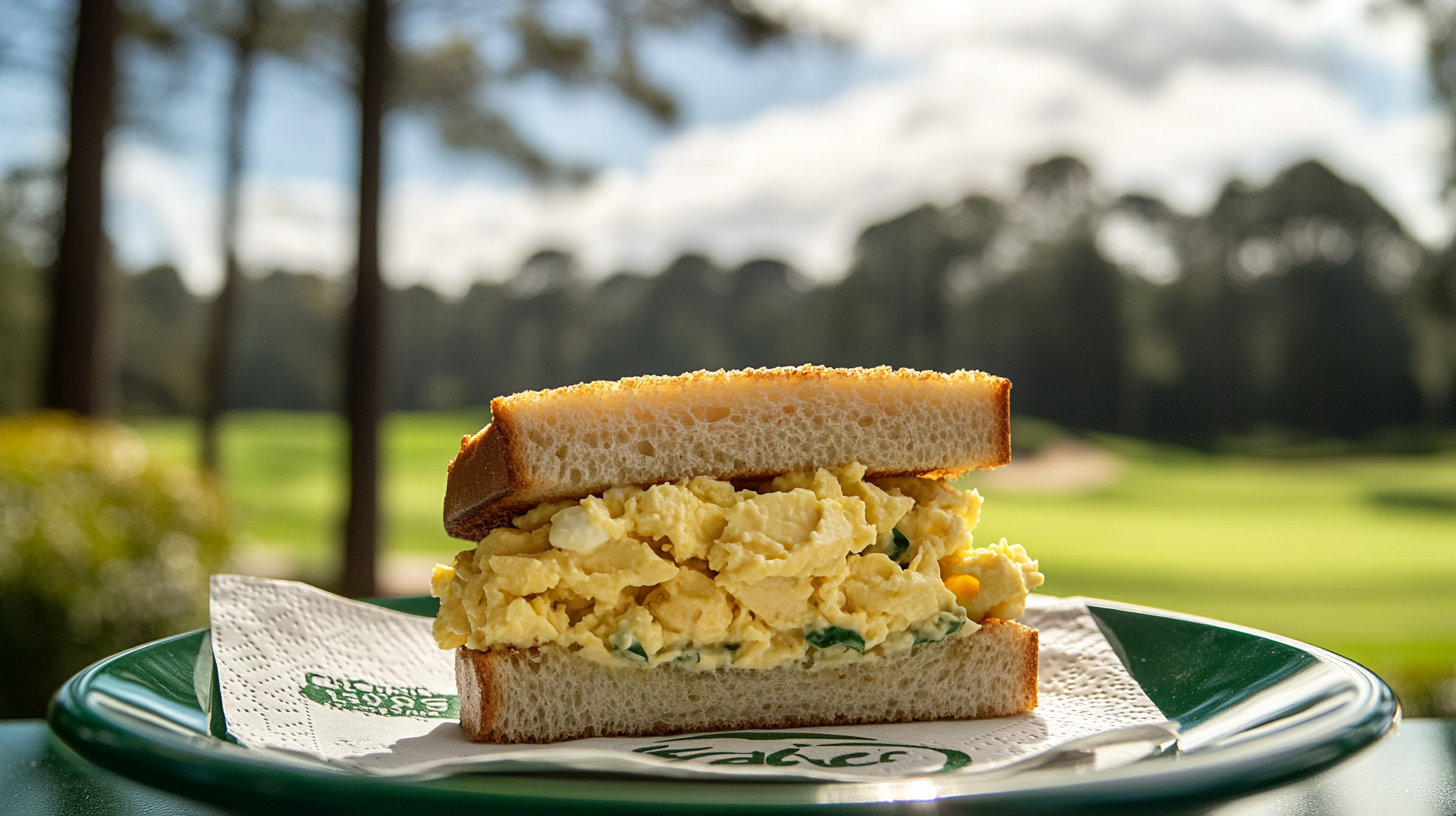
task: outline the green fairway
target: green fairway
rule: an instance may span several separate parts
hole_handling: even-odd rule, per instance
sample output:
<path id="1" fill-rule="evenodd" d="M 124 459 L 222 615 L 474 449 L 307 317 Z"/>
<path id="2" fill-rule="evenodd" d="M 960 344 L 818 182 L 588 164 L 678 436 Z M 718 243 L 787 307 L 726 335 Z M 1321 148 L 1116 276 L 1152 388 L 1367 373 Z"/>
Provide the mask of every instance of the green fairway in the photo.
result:
<path id="1" fill-rule="evenodd" d="M 1286 460 L 1211 455 L 1123 442 L 1112 445 L 1123 455 L 1123 474 L 1114 486 L 1082 495 L 1047 495 L 986 489 L 978 542 L 1005 538 L 1022 544 L 1041 561 L 1049 594 L 1102 597 L 1207 616 L 1280 633 L 1346 654 L 1398 680 L 1422 686 L 1456 672 L 1456 452 L 1410 457 L 1362 457 Z M 976 486 L 974 474 L 961 483 Z"/>
<path id="2" fill-rule="evenodd" d="M 345 426 L 339 417 L 320 413 L 237 412 L 227 417 L 223 437 L 224 478 L 234 499 L 249 546 L 266 549 L 268 557 L 312 580 L 330 581 L 338 567 L 347 470 Z M 384 552 L 408 551 L 446 561 L 465 544 L 444 535 L 441 514 L 447 463 L 457 452 L 462 435 L 479 430 L 489 419 L 488 409 L 460 412 L 392 415 L 385 424 L 383 458 Z M 195 424 L 189 420 L 163 419 L 133 421 L 154 452 L 189 459 L 196 454 Z"/>
<path id="3" fill-rule="evenodd" d="M 1007 537 L 1041 560 L 1048 593 L 1102 597 L 1198 614 L 1284 634 L 1342 652 L 1415 689 L 1456 673 L 1456 452 L 1404 457 L 1353 457 L 1286 460 L 1207 454 L 1111 438 L 1102 442 L 1123 460 L 1120 475 L 1111 486 L 1080 494 L 1048 494 L 986 488 L 979 542 Z M 337 532 L 342 514 L 344 432 L 339 419 L 321 414 L 244 412 L 228 418 L 224 444 L 228 481 L 252 545 L 286 556 L 300 575 L 327 581 L 337 567 Z M 460 437 L 481 427 L 489 416 L 484 411 L 393 415 L 385 435 L 386 552 L 443 560 L 461 546 L 441 531 L 440 510 L 447 462 L 458 449 Z M 135 423 L 156 451 L 185 458 L 195 449 L 190 421 L 159 420 Z"/>

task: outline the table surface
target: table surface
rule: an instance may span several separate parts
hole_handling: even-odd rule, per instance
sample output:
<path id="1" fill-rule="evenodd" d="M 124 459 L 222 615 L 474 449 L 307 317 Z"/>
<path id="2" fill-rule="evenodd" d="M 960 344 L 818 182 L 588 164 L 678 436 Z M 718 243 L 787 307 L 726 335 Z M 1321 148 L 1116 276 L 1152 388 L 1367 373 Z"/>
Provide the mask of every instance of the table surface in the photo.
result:
<path id="1" fill-rule="evenodd" d="M 1339 816 L 1343 814 L 1456 814 L 1456 719 L 1406 720 L 1398 732 L 1338 766 L 1281 787 L 1219 804 L 1177 812 L 1235 816 L 1263 814 Z M 162 816 L 220 815 L 229 811 L 140 784 L 86 762 L 53 737 L 43 720 L 0 721 L 0 815 L 64 814 L 68 816 L 104 816 L 112 814 Z"/>

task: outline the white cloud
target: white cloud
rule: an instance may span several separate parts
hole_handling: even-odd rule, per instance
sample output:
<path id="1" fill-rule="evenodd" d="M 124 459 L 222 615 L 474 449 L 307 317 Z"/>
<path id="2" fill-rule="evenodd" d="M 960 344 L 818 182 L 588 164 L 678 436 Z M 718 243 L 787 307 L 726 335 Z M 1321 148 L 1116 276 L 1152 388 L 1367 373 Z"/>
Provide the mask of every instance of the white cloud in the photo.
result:
<path id="1" fill-rule="evenodd" d="M 1349 4 L 1212 4 L 1076 3 L 996 4 L 928 1 L 921 3 L 798 3 L 796 10 L 867 46 L 914 58 L 915 67 L 888 81 L 859 86 L 824 104 L 775 110 L 732 126 L 694 129 L 661 143 L 640 173 L 611 169 L 577 192 L 499 190 L 466 180 L 448 186 L 405 180 L 387 191 L 385 257 L 386 275 L 396 283 L 423 281 L 458 294 L 474 280 L 508 275 L 530 252 L 548 245 L 574 252 L 589 275 L 603 275 L 622 268 L 654 272 L 684 251 L 701 251 L 727 265 L 762 256 L 781 257 L 821 280 L 843 273 L 862 227 L 927 201 L 947 203 L 969 192 L 1012 193 L 1026 164 L 1064 151 L 1086 159 L 1104 188 L 1158 194 L 1185 211 L 1206 207 L 1231 175 L 1259 181 L 1296 160 L 1317 157 L 1371 190 L 1425 241 L 1443 240 L 1449 223 L 1438 194 L 1446 123 L 1424 103 L 1379 104 L 1384 98 L 1419 100 L 1423 54 L 1418 30 L 1407 17 L 1374 27 Z M 341 272 L 351 264 L 351 191 L 332 184 L 255 178 L 248 185 L 243 254 L 249 265 Z M 136 167 L 123 173 L 133 193 L 151 200 L 190 283 L 216 277 L 217 263 L 207 260 L 211 209 L 148 158 L 128 153 Z M 1173 24 L 1186 11 L 1193 23 Z"/>
<path id="2" fill-rule="evenodd" d="M 258 271 L 277 269 L 341 274 L 352 268 L 355 255 L 355 237 L 353 229 L 357 215 L 353 191 L 330 182 L 302 179 L 263 179 L 249 179 L 245 182 L 238 243 L 239 256 L 245 267 Z"/>
<path id="3" fill-rule="evenodd" d="M 112 153 L 107 167 L 108 231 L 124 264 L 134 268 L 164 261 L 174 263 L 187 286 L 196 291 L 212 291 L 221 279 L 221 260 L 215 249 L 219 227 L 219 209 L 214 198 L 207 194 L 187 168 L 171 156 L 135 143 L 122 143 Z"/>
<path id="4" fill-rule="evenodd" d="M 113 151 L 108 167 L 109 232 L 124 264 L 134 269 L 165 261 L 174 264 L 190 289 L 210 294 L 221 284 L 223 265 L 220 246 L 221 205 L 216 196 L 184 162 L 153 148 L 128 143 Z M 239 258 L 246 269 L 262 272 L 275 268 L 339 275 L 353 266 L 353 192 L 333 183 L 301 179 L 252 178 L 245 181 L 238 245 Z"/>

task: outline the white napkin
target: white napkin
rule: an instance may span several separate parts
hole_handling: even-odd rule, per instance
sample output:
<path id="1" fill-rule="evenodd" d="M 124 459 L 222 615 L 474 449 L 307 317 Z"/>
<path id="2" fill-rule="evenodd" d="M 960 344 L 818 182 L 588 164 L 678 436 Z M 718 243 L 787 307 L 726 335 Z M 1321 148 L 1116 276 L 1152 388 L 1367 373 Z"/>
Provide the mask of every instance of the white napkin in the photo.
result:
<path id="1" fill-rule="evenodd" d="M 1053 749 L 1077 741 L 1067 756 L 1094 757 L 1096 766 L 1134 761 L 1172 741 L 1175 731 L 1122 665 L 1081 600 L 1033 596 L 1022 622 L 1040 630 L 1039 706 L 1033 714 L 988 720 L 831 727 L 652 738 L 598 738 L 530 746 L 475 744 L 467 739 L 457 721 L 453 652 L 438 649 L 431 634 L 431 620 L 341 598 L 300 583 L 221 574 L 211 582 L 212 642 L 228 732 L 247 748 L 313 758 L 365 773 L 396 776 L 436 776 L 459 771 L 602 770 L 669 776 L 749 776 L 835 780 L 893 779 L 942 772 L 971 773 L 1041 764 L 1059 755 Z M 1088 752 L 1087 745 L 1114 749 Z"/>

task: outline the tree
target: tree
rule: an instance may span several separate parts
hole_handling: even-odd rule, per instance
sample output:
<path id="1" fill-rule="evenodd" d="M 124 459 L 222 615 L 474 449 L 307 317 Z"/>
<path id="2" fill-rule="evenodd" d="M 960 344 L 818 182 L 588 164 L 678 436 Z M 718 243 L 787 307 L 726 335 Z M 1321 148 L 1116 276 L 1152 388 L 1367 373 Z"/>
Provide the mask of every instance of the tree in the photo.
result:
<path id="1" fill-rule="evenodd" d="M 44 356 L 44 330 L 48 317 L 46 309 L 45 251 L 53 248 L 51 223 L 54 214 L 48 195 L 52 188 L 52 172 L 39 168 L 15 168 L 0 183 L 0 414 L 34 409 L 39 400 L 41 374 Z"/>
<path id="2" fill-rule="evenodd" d="M 199 408 L 200 460 L 204 468 L 215 474 L 219 471 L 218 431 L 221 415 L 228 407 L 233 367 L 232 363 L 238 294 L 242 275 L 237 249 L 245 143 L 256 68 L 260 56 L 271 53 L 302 61 L 322 49 L 332 12 L 321 2 L 278 3 L 273 0 L 217 0 L 188 4 L 188 17 L 182 24 L 196 38 L 220 39 L 229 49 L 232 76 L 224 114 L 224 167 L 219 245 L 223 263 L 223 283 L 211 306 L 202 358 L 202 388 Z"/>
<path id="3" fill-rule="evenodd" d="M 1288 168 L 1263 189 L 1230 188 L 1207 218 L 1224 244 L 1225 264 L 1241 304 L 1240 339 L 1252 415 L 1326 436 L 1356 437 L 1385 426 L 1412 423 L 1419 417 L 1420 397 L 1410 371 L 1411 347 L 1400 302 L 1419 260 L 1419 251 L 1397 222 L 1367 191 L 1342 179 L 1321 163 L 1309 161 Z M 1405 266 L 1394 256 L 1405 246 L 1416 256 Z"/>
<path id="4" fill-rule="evenodd" d="M 104 369 L 102 356 L 105 247 L 103 227 L 103 174 L 107 139 L 114 116 L 115 48 L 120 18 L 116 0 L 79 0 L 76 15 L 76 45 L 72 61 L 69 94 L 69 152 L 66 160 L 63 219 L 51 284 L 51 315 L 43 397 L 44 406 L 91 416 L 101 410 Z"/>
<path id="5" fill-rule="evenodd" d="M 175 268 L 164 264 L 140 273 L 121 276 L 114 301 L 115 319 L 120 328 L 121 348 L 119 373 L 118 408 L 125 414 L 186 414 L 192 412 L 197 404 L 199 373 L 197 362 L 204 312 L 198 300 L 187 290 Z"/>
<path id="6" fill-rule="evenodd" d="M 674 121 L 679 111 L 671 95 L 642 72 L 636 53 L 643 32 L 713 22 L 726 26 L 738 43 L 753 47 L 785 33 L 780 25 L 752 10 L 724 0 L 677 0 L 659 3 L 602 2 L 591 6 L 597 13 L 593 24 L 579 30 L 559 29 L 555 21 L 574 16 L 556 14 L 555 4 L 521 1 L 472 8 L 473 18 L 509 36 L 516 47 L 514 55 L 499 65 L 485 60 L 475 42 L 458 33 L 430 45 L 396 47 L 391 20 L 407 9 L 433 10 L 429 4 L 363 0 L 357 28 L 357 93 L 360 106 L 359 216 L 355 291 L 349 317 L 345 406 L 350 428 L 350 491 L 345 527 L 344 593 L 356 596 L 372 594 L 378 542 L 378 429 L 382 415 L 383 286 L 379 266 L 379 209 L 385 115 L 390 108 L 413 111 L 433 122 L 443 143 L 454 148 L 480 151 L 496 156 L 538 182 L 582 179 L 588 170 L 554 160 L 531 145 L 487 93 L 491 86 L 525 77 L 547 77 L 565 85 L 609 87 L 635 107 L 664 124 Z"/>
<path id="7" fill-rule="evenodd" d="M 223 200 L 220 240 L 222 250 L 224 278 L 220 289 L 211 306 L 203 357 L 203 385 L 200 403 L 200 462 L 205 469 L 215 475 L 219 469 L 218 436 L 219 419 L 227 404 L 234 315 L 241 274 L 236 244 L 240 205 L 244 139 L 253 81 L 254 65 L 263 32 L 263 25 L 271 6 L 267 0 L 244 0 L 241 19 L 215 26 L 230 44 L 233 72 L 226 110 Z"/>
<path id="8" fill-rule="evenodd" d="M 815 288 L 796 271 L 782 262 L 768 259 L 756 259 L 741 266 L 731 274 L 730 293 L 724 318 L 726 338 L 732 349 L 734 367 L 782 366 L 825 361 L 829 348 L 828 330 L 832 324 L 825 289 Z"/>
<path id="9" fill-rule="evenodd" d="M 1414 371 L 1422 392 L 1422 417 L 1424 425 L 1434 428 L 1456 421 L 1456 308 L 1456 239 L 1452 239 L 1421 271 L 1410 290 L 1412 308 Z M 1449 122 L 1456 123 L 1456 6 L 1436 0 L 1402 0 L 1407 5 L 1413 7 L 1424 17 L 1427 36 L 1427 63 L 1437 103 L 1444 111 Z M 1456 128 L 1448 128 L 1445 189 L 1449 199 L 1456 190 Z"/>
<path id="10" fill-rule="evenodd" d="M 1172 338 L 1168 291 L 1182 276 L 1185 251 L 1178 239 L 1187 233 L 1187 221 L 1159 200 L 1143 195 L 1123 195 L 1102 213 L 1097 233 L 1097 248 L 1120 269 L 1121 374 L 1117 429 L 1126 435 L 1143 436 L 1161 431 L 1150 420 L 1162 420 L 1172 407 L 1166 400 L 1168 389 L 1180 380 L 1183 366 Z"/>
<path id="11" fill-rule="evenodd" d="M 340 410 L 341 306 L 343 295 L 338 281 L 317 276 L 276 271 L 259 279 L 244 279 L 239 290 L 238 317 L 234 339 L 236 402 L 238 408 L 336 411 Z"/>
<path id="12" fill-rule="evenodd" d="M 567 336 L 574 333 L 572 323 L 573 292 L 577 277 L 575 258 L 561 251 L 541 250 L 527 260 L 507 287 L 513 301 L 505 341 L 512 350 L 508 364 L 509 379 L 500 384 L 504 393 L 534 388 L 557 387 L 570 384 L 575 369 L 574 360 L 567 360 Z"/>
<path id="13" fill-rule="evenodd" d="M 689 254 L 678 258 L 652 282 L 644 304 L 644 317 L 635 328 L 639 346 L 646 351 L 644 373 L 669 375 L 699 369 L 732 368 L 735 362 L 725 325 L 723 309 L 731 279 L 704 256 Z"/>
<path id="14" fill-rule="evenodd" d="M 964 251 L 961 243 L 944 231 L 939 210 L 928 204 L 896 218 L 867 228 L 857 242 L 855 263 L 836 293 L 836 344 L 841 363 L 853 365 L 897 365 L 925 369 L 943 368 L 946 350 L 945 279 L 954 259 Z"/>
<path id="15" fill-rule="evenodd" d="M 1078 428 L 1118 430 L 1123 363 L 1122 275 L 1102 254 L 1094 237 L 1101 209 L 1090 169 L 1076 157 L 1058 156 L 1027 168 L 1022 194 L 1005 208 L 999 223 L 985 207 L 975 221 L 997 225 L 995 233 L 965 272 L 957 274 L 954 287 L 970 288 L 974 296 L 960 317 L 977 355 L 971 363 L 1013 380 L 1016 410 Z"/>
<path id="16" fill-rule="evenodd" d="M 362 67 L 358 93 L 360 105 L 360 157 L 355 287 L 347 331 L 345 382 L 345 411 L 349 427 L 350 486 L 345 531 L 343 590 L 346 595 L 360 597 L 375 594 L 379 515 L 378 498 L 379 428 L 383 412 L 382 340 L 383 324 L 383 286 L 379 262 L 379 229 L 382 176 L 382 145 L 387 75 L 390 67 L 389 0 L 365 0 L 360 48 Z"/>
<path id="17" fill-rule="evenodd" d="M 173 21 L 159 12 L 159 6 L 142 0 L 78 0 L 76 7 L 75 41 L 69 86 L 68 152 L 64 167 L 64 190 L 56 255 L 50 278 L 49 326 L 41 401 L 44 406 L 89 415 L 109 409 L 110 366 L 104 352 L 110 309 L 109 253 L 105 233 L 103 176 L 108 138 L 124 112 L 131 126 L 146 125 L 152 105 L 135 103 L 153 98 L 152 88 L 137 82 L 123 82 L 116 54 L 120 36 L 156 55 L 175 58 L 180 41 Z M 117 103 L 121 90 L 134 97 L 129 105 Z"/>
<path id="18" fill-rule="evenodd" d="M 1415 359 L 1414 374 L 1422 395 L 1422 425 L 1434 429 L 1456 422 L 1456 401 L 1452 398 L 1456 391 L 1456 241 L 1429 259 L 1412 286 L 1412 297 L 1414 302 L 1412 339 Z"/>

